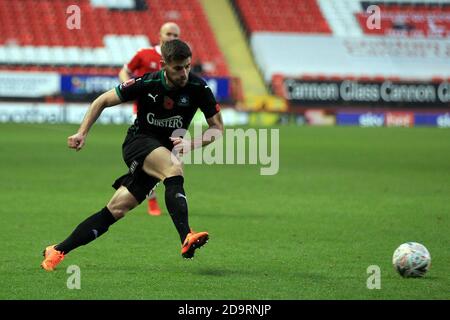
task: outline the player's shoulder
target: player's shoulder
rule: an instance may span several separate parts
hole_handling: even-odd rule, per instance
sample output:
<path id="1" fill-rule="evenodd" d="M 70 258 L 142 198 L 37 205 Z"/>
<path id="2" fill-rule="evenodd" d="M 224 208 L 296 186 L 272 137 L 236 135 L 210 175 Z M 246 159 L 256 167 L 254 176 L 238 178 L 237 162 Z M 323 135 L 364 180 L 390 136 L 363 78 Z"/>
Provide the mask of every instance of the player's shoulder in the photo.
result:
<path id="1" fill-rule="evenodd" d="M 149 47 L 145 47 L 138 50 L 138 51 L 142 51 L 148 53 L 154 53 L 161 54 L 160 47 L 158 46 L 153 46 Z"/>
<path id="2" fill-rule="evenodd" d="M 154 82 L 160 82 L 161 80 L 161 70 L 158 71 L 146 73 L 140 77 L 145 83 Z"/>
<path id="3" fill-rule="evenodd" d="M 160 56 L 160 55 L 155 48 L 156 47 L 147 47 L 143 48 L 139 48 L 141 49 L 137 50 L 136 55 L 139 55 L 144 57 L 155 56 Z"/>
<path id="4" fill-rule="evenodd" d="M 192 86 L 196 87 L 200 87 L 204 88 L 208 87 L 208 85 L 206 81 L 201 77 L 191 72 L 189 75 L 188 83 Z"/>
<path id="5" fill-rule="evenodd" d="M 153 51 L 153 47 L 144 47 L 139 49 L 135 52 L 140 53 L 144 53 L 148 52 Z"/>

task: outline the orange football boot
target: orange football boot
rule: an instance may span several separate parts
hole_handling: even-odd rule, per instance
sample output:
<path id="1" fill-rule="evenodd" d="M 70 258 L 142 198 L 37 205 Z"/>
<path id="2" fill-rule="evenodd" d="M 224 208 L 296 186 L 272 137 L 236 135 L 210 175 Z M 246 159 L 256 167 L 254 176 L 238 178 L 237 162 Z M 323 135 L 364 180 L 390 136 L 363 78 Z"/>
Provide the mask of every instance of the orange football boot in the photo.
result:
<path id="1" fill-rule="evenodd" d="M 149 199 L 148 200 L 148 214 L 150 215 L 157 216 L 161 215 L 161 210 L 159 206 L 156 198 L 151 198 Z"/>
<path id="2" fill-rule="evenodd" d="M 59 263 L 63 260 L 65 256 L 62 252 L 55 249 L 55 245 L 47 246 L 43 253 L 44 259 L 42 263 L 41 262 L 41 267 L 47 271 L 53 271 Z"/>
<path id="3" fill-rule="evenodd" d="M 197 233 L 192 230 L 191 231 L 186 237 L 183 243 L 181 251 L 182 256 L 187 259 L 192 259 L 194 255 L 195 251 L 195 250 L 200 248 L 207 243 L 209 239 L 209 235 L 208 232 L 199 232 Z"/>

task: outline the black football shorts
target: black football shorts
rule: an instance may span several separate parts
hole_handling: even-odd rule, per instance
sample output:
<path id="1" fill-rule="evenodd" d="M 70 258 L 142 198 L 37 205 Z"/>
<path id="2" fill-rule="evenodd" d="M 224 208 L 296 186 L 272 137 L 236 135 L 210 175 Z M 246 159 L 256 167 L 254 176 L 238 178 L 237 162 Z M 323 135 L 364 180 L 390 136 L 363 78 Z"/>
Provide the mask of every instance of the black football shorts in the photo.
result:
<path id="1" fill-rule="evenodd" d="M 145 200 L 146 196 L 150 193 L 159 181 L 159 179 L 145 173 L 142 169 L 143 163 L 148 154 L 149 154 L 158 147 L 165 147 L 169 150 L 171 150 L 173 146 L 172 142 L 167 138 L 167 139 L 148 134 L 135 134 L 129 131 L 122 146 L 122 152 L 123 158 L 129 169 L 128 173 L 118 178 L 112 186 L 117 189 L 121 186 L 125 186 L 136 199 L 140 203 Z"/>

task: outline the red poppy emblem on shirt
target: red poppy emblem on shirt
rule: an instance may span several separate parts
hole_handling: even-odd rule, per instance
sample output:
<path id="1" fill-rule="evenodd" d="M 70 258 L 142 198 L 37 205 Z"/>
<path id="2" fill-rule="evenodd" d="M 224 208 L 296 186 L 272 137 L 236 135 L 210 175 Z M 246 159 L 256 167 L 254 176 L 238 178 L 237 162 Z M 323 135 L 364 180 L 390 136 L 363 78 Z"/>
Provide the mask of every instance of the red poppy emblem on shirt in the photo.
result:
<path id="1" fill-rule="evenodd" d="M 174 103 L 174 101 L 170 98 L 166 96 L 164 96 L 164 108 L 168 110 L 169 110 L 173 109 Z"/>

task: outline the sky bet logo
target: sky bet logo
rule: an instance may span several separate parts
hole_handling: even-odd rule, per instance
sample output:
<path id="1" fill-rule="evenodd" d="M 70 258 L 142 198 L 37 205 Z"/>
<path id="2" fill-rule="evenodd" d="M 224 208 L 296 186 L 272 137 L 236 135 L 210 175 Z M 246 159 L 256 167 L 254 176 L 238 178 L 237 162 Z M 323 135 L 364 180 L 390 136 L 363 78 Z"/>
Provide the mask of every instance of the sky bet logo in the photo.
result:
<path id="1" fill-rule="evenodd" d="M 365 127 L 380 127 L 384 125 L 385 118 L 383 114 L 379 113 L 381 114 L 369 113 L 371 112 L 363 114 L 359 117 L 359 125 Z"/>
<path id="2" fill-rule="evenodd" d="M 441 128 L 450 128 L 450 114 L 448 113 L 441 115 L 437 117 L 437 126 Z"/>

